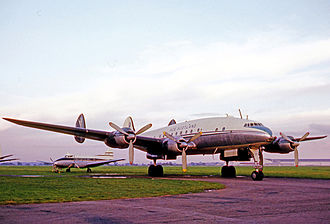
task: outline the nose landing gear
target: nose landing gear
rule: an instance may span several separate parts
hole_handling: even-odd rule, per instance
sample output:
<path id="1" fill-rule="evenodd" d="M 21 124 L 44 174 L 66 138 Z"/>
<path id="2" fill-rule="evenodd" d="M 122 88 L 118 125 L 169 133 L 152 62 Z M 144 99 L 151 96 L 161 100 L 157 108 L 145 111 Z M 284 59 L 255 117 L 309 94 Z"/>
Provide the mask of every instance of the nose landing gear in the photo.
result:
<path id="1" fill-rule="evenodd" d="M 259 181 L 263 179 L 264 177 L 264 175 L 262 171 L 260 170 L 258 171 L 253 171 L 251 175 L 251 178 L 255 181 Z"/>
<path id="2" fill-rule="evenodd" d="M 262 152 L 263 148 L 261 147 L 258 149 L 251 149 L 249 150 L 252 158 L 253 158 L 255 166 L 254 167 L 255 169 L 256 170 L 251 173 L 251 178 L 255 181 L 259 181 L 263 180 L 264 176 L 263 171 L 263 154 Z"/>

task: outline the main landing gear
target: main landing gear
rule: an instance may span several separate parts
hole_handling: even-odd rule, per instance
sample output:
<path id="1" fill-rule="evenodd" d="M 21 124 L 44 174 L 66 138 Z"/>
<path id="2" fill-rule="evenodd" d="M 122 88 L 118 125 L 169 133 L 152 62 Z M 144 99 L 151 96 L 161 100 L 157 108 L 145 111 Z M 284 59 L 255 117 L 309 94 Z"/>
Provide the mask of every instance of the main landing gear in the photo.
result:
<path id="1" fill-rule="evenodd" d="M 154 160 L 154 164 L 149 166 L 148 171 L 148 176 L 153 177 L 163 177 L 164 173 L 163 175 L 163 167 L 160 165 L 156 165 L 156 160 Z"/>
<path id="2" fill-rule="evenodd" d="M 228 166 L 228 161 L 226 161 L 226 165 L 221 168 L 221 177 L 231 178 L 235 178 L 236 176 L 236 170 L 234 166 Z"/>

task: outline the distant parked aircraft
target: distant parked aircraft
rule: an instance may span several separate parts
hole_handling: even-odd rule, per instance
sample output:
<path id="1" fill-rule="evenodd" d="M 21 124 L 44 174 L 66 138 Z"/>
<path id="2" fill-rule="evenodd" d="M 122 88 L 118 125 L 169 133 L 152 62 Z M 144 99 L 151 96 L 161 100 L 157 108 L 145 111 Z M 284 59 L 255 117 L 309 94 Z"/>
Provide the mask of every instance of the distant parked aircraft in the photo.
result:
<path id="1" fill-rule="evenodd" d="M 99 156 L 95 157 L 85 157 L 75 156 L 72 154 L 66 154 L 65 156 L 55 160 L 56 161 L 52 161 L 53 171 L 53 172 L 57 172 L 61 171 L 59 169 L 67 168 L 65 172 L 70 172 L 71 167 L 72 168 L 87 168 L 87 172 L 91 172 L 91 167 L 95 167 L 115 162 L 125 160 L 123 159 L 110 159 L 102 158 L 98 157 L 101 156 L 106 156 L 104 155 L 99 155 Z"/>

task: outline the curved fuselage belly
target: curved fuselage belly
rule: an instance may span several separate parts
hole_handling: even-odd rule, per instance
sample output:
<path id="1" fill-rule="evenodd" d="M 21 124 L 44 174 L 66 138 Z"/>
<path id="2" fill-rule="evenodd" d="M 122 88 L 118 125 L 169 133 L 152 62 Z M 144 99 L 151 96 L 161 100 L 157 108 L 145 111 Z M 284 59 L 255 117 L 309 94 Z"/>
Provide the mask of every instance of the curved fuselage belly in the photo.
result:
<path id="1" fill-rule="evenodd" d="M 187 154 L 191 155 L 198 154 L 210 154 L 219 153 L 226 149 L 233 149 L 249 147 L 253 144 L 254 145 L 259 142 L 260 144 L 264 144 L 269 139 L 269 135 L 262 132 L 256 131 L 248 131 L 234 130 L 232 131 L 216 133 L 206 133 L 195 141 L 196 149 L 187 150 Z"/>
<path id="2" fill-rule="evenodd" d="M 271 137 L 266 133 L 261 131 L 255 130 L 227 130 L 229 131 L 214 132 L 216 131 L 210 132 L 204 132 L 201 137 L 200 137 L 194 141 L 196 147 L 193 149 L 189 149 L 185 152 L 189 155 L 204 154 L 214 154 L 223 152 L 223 150 L 228 149 L 233 149 L 249 147 L 258 143 L 263 144 L 267 144 L 267 140 Z M 135 147 L 143 151 L 148 152 L 147 148 L 143 147 L 144 146 L 135 145 Z M 181 136 L 186 139 L 190 138 L 195 134 L 191 134 L 187 135 Z M 181 153 L 177 151 L 176 155 L 181 155 Z M 164 154 L 167 153 L 163 150 Z"/>

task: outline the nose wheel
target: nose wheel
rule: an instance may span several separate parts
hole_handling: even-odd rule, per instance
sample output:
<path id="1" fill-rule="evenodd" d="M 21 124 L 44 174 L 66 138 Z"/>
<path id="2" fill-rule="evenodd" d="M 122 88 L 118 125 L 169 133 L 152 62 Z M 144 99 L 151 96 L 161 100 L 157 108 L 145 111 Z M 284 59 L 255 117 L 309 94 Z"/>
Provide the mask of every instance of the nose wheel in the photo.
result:
<path id="1" fill-rule="evenodd" d="M 252 172 L 251 175 L 252 180 L 256 181 L 260 181 L 263 180 L 264 176 L 263 171 L 263 157 L 262 148 L 260 148 L 256 150 L 250 149 L 250 153 L 252 158 L 253 158 L 255 166 L 254 165 L 255 171 Z"/>
<path id="2" fill-rule="evenodd" d="M 253 171 L 251 175 L 251 178 L 255 181 L 261 181 L 264 177 L 264 175 L 262 171 Z"/>

